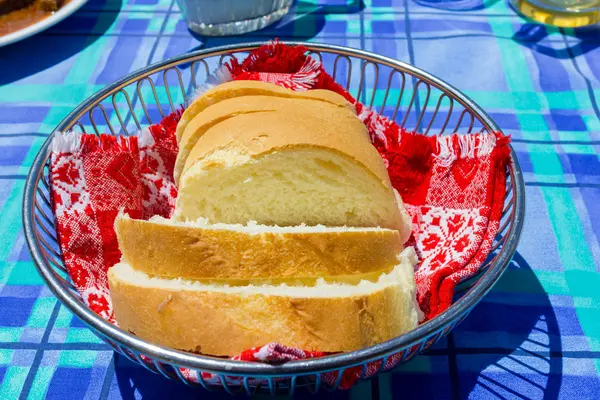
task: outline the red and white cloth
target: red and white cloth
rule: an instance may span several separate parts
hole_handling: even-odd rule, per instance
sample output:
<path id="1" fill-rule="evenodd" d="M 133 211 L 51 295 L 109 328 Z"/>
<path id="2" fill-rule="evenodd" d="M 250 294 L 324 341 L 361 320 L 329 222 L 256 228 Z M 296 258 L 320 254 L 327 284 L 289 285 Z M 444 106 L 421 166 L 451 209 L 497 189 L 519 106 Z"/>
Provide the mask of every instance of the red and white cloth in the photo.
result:
<path id="1" fill-rule="evenodd" d="M 409 244 L 415 247 L 420 260 L 415 272 L 418 302 L 427 319 L 437 316 L 451 305 L 454 289 L 457 283 L 474 275 L 487 257 L 498 228 L 505 195 L 506 166 L 509 161 L 509 139 L 501 134 L 487 133 L 427 137 L 417 133 L 406 132 L 395 123 L 360 104 L 326 73 L 320 63 L 306 55 L 306 48 L 271 43 L 256 50 L 240 63 L 234 58 L 212 76 L 212 83 L 230 80 L 258 80 L 270 82 L 298 91 L 321 88 L 338 92 L 355 106 L 359 117 L 367 127 L 373 143 L 383 158 L 394 186 L 402 196 L 413 223 L 413 232 Z M 51 168 L 52 197 L 61 249 L 68 271 L 84 300 L 95 312 L 114 323 L 105 272 L 120 259 L 120 255 L 113 226 L 118 210 L 124 208 L 132 217 L 146 219 L 155 214 L 170 217 L 178 191 L 173 181 L 173 169 L 177 148 L 174 131 L 181 114 L 180 110 L 133 137 L 114 137 L 70 133 L 56 136 L 52 145 Z M 306 352 L 275 344 L 268 344 L 262 348 L 249 350 L 234 359 L 275 363 L 320 356 L 324 353 Z M 342 381 L 344 387 L 350 387 L 361 371 L 349 371 Z M 391 368 L 399 361 L 399 357 L 390 357 L 385 368 Z M 375 372 L 379 366 L 374 363 L 366 370 Z M 194 373 L 188 371 L 183 374 L 194 380 Z M 324 380 L 334 382 L 336 377 L 329 375 Z"/>

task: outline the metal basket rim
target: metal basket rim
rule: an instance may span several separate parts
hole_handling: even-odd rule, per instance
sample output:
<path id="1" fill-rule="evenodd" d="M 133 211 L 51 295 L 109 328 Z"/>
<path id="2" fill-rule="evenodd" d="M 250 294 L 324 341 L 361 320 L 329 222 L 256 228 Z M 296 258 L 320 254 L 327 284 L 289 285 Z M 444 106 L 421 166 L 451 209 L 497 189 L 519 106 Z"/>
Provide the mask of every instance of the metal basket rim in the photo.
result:
<path id="1" fill-rule="evenodd" d="M 172 66 L 198 58 L 212 57 L 233 52 L 249 51 L 261 46 L 264 42 L 249 43 L 221 46 L 193 52 L 168 59 L 135 71 L 107 86 L 86 99 L 64 118 L 43 143 L 32 165 L 26 181 L 22 211 L 26 241 L 38 271 L 52 292 L 68 309 L 103 336 L 154 359 L 187 368 L 230 375 L 259 376 L 291 376 L 299 374 L 311 374 L 346 368 L 386 356 L 402 349 L 410 348 L 435 332 L 456 321 L 482 299 L 504 272 L 516 249 L 524 222 L 525 200 L 524 195 L 525 189 L 521 170 L 514 150 L 511 146 L 511 163 L 509 170 L 514 187 L 514 220 L 506 234 L 506 239 L 495 260 L 477 282 L 456 302 L 440 315 L 407 333 L 382 343 L 355 351 L 304 360 L 292 361 L 279 365 L 231 360 L 185 352 L 153 344 L 121 330 L 96 314 L 83 303 L 57 279 L 58 275 L 50 265 L 45 261 L 34 233 L 34 206 L 35 192 L 49 154 L 48 149 L 53 136 L 70 128 L 79 117 L 107 94 L 126 86 L 132 81 Z M 426 81 L 436 87 L 451 93 L 464 107 L 472 110 L 492 131 L 502 132 L 493 120 L 474 102 L 453 86 L 434 76 L 412 65 L 367 51 L 329 44 L 297 42 L 281 42 L 288 45 L 303 45 L 310 51 L 322 51 L 356 57 L 405 71 Z"/>

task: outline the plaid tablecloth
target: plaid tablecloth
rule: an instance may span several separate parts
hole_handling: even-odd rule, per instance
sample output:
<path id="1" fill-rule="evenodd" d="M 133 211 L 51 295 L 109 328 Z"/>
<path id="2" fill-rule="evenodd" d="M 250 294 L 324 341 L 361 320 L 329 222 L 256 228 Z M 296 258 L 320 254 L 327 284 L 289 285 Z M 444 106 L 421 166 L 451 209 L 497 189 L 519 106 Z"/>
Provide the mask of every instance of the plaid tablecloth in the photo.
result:
<path id="1" fill-rule="evenodd" d="M 561 30 L 535 25 L 515 15 L 504 0 L 490 0 L 471 11 L 447 11 L 425 7 L 410 0 L 339 0 L 330 3 L 300 0 L 291 14 L 271 28 L 241 37 L 204 39 L 189 34 L 174 0 L 93 0 L 61 24 L 28 40 L 0 49 L 0 399 L 27 398 L 87 399 L 214 397 L 158 377 L 117 356 L 51 295 L 35 270 L 24 241 L 20 210 L 25 177 L 39 148 L 53 127 L 78 103 L 113 80 L 150 63 L 192 50 L 225 44 L 274 38 L 317 41 L 360 48 L 415 64 L 458 87 L 486 109 L 512 138 L 526 181 L 527 210 L 526 222 L 518 252 L 505 275 L 473 313 L 441 344 L 396 371 L 334 397 L 363 399 L 414 398 L 546 398 L 585 399 L 600 398 L 600 48 L 600 27 Z"/>

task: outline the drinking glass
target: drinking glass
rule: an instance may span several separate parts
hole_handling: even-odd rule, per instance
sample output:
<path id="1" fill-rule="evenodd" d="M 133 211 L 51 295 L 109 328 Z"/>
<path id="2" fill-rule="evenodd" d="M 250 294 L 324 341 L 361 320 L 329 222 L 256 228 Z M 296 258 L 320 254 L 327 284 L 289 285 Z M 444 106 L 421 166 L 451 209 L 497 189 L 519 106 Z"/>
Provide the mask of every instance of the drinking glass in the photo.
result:
<path id="1" fill-rule="evenodd" d="M 293 0 L 176 0 L 190 30 L 205 36 L 224 36 L 241 34 L 261 29 L 279 20 L 288 12 Z"/>

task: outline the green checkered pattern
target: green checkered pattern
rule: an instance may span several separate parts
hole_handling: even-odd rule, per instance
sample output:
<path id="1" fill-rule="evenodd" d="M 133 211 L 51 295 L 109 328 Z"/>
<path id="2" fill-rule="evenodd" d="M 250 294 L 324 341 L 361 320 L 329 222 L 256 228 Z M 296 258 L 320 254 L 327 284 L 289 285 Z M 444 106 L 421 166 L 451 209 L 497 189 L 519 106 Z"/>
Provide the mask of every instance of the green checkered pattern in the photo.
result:
<path id="1" fill-rule="evenodd" d="M 537 398 L 600 399 L 600 32 L 597 27 L 573 30 L 544 27 L 518 17 L 504 1 L 487 0 L 471 11 L 451 11 L 428 7 L 425 0 L 374 0 L 298 1 L 290 14 L 270 28 L 239 37 L 203 38 L 189 33 L 174 0 L 90 0 L 83 8 L 58 25 L 31 38 L 0 49 L 0 313 L 0 399 L 159 398 L 213 397 L 159 377 L 117 356 L 51 295 L 38 275 L 26 247 L 21 226 L 21 204 L 25 177 L 39 148 L 53 128 L 80 102 L 112 81 L 145 65 L 193 50 L 228 44 L 272 39 L 317 41 L 364 49 L 416 65 L 454 85 L 480 104 L 511 137 L 525 177 L 527 202 L 526 222 L 519 248 L 505 275 L 488 295 L 450 336 L 425 354 L 374 381 L 364 382 L 349 392 L 321 396 L 358 399 L 419 398 Z M 374 103 L 381 104 L 383 95 L 377 91 Z"/>

